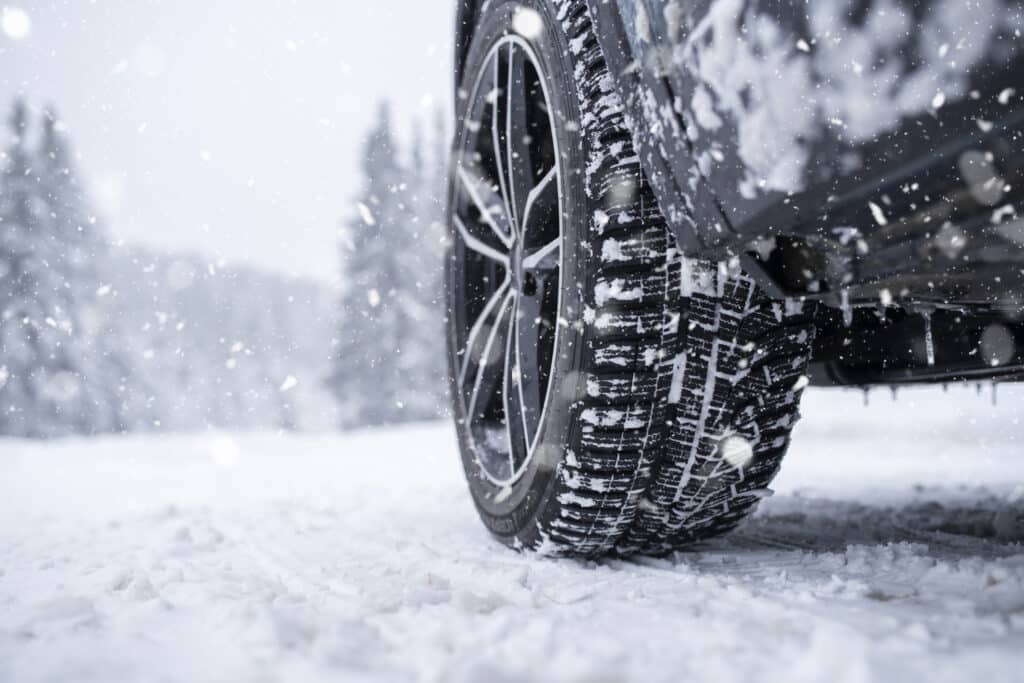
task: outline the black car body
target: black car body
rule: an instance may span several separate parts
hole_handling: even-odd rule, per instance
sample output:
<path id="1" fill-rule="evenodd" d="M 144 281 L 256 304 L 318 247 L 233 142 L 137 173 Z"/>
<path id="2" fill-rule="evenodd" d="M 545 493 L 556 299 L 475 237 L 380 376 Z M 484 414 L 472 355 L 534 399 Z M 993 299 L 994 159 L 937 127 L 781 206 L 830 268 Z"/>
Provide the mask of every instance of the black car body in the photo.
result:
<path id="1" fill-rule="evenodd" d="M 738 261 L 768 291 L 780 299 L 812 298 L 820 301 L 813 382 L 852 385 L 1024 378 L 1024 287 L 1024 223 L 1019 216 L 1024 183 L 1024 2 L 1009 0 L 588 0 L 601 45 L 609 62 L 646 175 L 681 247 L 688 256 Z M 459 6 L 456 64 L 462 64 L 474 18 L 486 0 L 464 0 Z"/>

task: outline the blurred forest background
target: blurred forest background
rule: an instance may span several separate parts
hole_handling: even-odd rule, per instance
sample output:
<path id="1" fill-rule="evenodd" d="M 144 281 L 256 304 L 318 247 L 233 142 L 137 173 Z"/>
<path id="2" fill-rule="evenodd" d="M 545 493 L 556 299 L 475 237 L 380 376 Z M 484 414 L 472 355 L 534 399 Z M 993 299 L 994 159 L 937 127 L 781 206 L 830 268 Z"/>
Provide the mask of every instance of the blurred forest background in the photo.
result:
<path id="1" fill-rule="evenodd" d="M 405 146 L 398 142 L 388 104 L 380 104 L 361 150 L 362 181 L 348 215 L 338 217 L 339 286 L 234 264 L 199 253 L 178 253 L 114 241 L 95 209 L 77 163 L 71 136 L 55 107 L 38 107 L 19 98 L 10 105 L 0 170 L 0 435 L 43 438 L 77 434 L 192 430 L 209 428 L 307 430 L 358 427 L 430 419 L 445 411 L 447 387 L 443 353 L 442 256 L 444 245 L 444 174 L 447 148 L 444 115 L 440 112 L 414 125 Z"/>

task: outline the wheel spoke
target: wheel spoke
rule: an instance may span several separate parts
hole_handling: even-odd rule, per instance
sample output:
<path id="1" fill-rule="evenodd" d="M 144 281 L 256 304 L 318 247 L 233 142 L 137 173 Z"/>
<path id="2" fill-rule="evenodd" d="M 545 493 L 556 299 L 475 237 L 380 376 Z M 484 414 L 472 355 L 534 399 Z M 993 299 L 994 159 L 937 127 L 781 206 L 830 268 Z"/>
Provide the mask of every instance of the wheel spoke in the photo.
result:
<path id="1" fill-rule="evenodd" d="M 511 321 L 511 331 L 507 339 L 505 357 L 503 394 L 503 403 L 509 447 L 509 459 L 511 471 L 515 472 L 526 459 L 529 451 L 529 441 L 526 428 L 526 405 L 522 392 L 523 373 L 529 366 L 524 367 L 520 362 L 518 350 L 518 331 L 521 315 L 518 303 L 525 301 L 524 297 L 518 297 Z"/>
<path id="2" fill-rule="evenodd" d="M 558 212 L 559 185 L 557 168 L 552 168 L 528 194 L 524 210 L 524 218 L 522 227 L 523 245 L 528 254 L 537 249 L 547 245 L 560 234 L 560 218 Z"/>
<path id="3" fill-rule="evenodd" d="M 560 237 L 551 241 L 524 258 L 522 262 L 524 270 L 531 271 L 549 271 L 558 267 L 560 262 L 561 248 L 561 238 Z"/>
<path id="4" fill-rule="evenodd" d="M 511 288 L 511 280 L 507 277 L 489 298 L 479 316 L 470 329 L 462 354 L 459 376 L 459 387 L 465 387 L 468 374 L 474 364 L 478 364 L 484 356 L 489 337 L 500 315 L 503 306 Z"/>
<path id="5" fill-rule="evenodd" d="M 508 86 L 507 69 L 502 70 L 502 59 L 496 58 L 494 62 L 493 77 L 494 81 L 490 96 L 494 99 L 491 104 L 491 135 L 496 168 L 504 207 L 510 219 L 510 228 L 513 239 L 517 234 L 515 217 L 511 207 L 509 180 L 507 176 L 507 167 L 506 163 L 507 147 L 504 143 L 505 119 L 503 115 L 504 104 L 507 100 L 507 92 Z"/>
<path id="6" fill-rule="evenodd" d="M 473 170 L 460 165 L 458 169 L 458 175 L 471 200 L 480 213 L 482 218 L 491 228 L 500 241 L 507 247 L 511 246 L 513 233 L 511 218 L 502 197 L 493 184 L 489 182 L 481 175 Z"/>
<path id="7" fill-rule="evenodd" d="M 527 91 L 526 54 L 513 43 L 509 46 L 507 81 L 505 96 L 505 166 L 508 182 L 511 213 L 517 225 L 524 225 L 525 204 L 531 188 L 534 186 L 527 107 L 531 95 Z"/>
<path id="8" fill-rule="evenodd" d="M 516 316 L 514 333 L 516 345 L 515 352 L 519 375 L 517 391 L 520 407 L 520 416 L 524 439 L 528 445 L 532 442 L 538 428 L 542 400 L 540 384 L 538 355 L 540 332 L 543 323 L 542 312 L 542 295 L 520 297 Z"/>
<path id="9" fill-rule="evenodd" d="M 469 230 L 462 219 L 457 215 L 453 215 L 453 220 L 457 230 L 465 245 L 472 251 L 498 263 L 506 268 L 509 266 L 509 258 L 507 254 L 487 244 L 482 240 L 473 235 Z"/>
<path id="10" fill-rule="evenodd" d="M 486 340 L 477 358 L 471 349 L 467 349 L 468 366 L 464 365 L 463 376 L 468 375 L 468 369 L 475 362 L 476 371 L 474 375 L 467 402 L 467 417 L 472 422 L 484 419 L 489 408 L 501 387 L 505 368 L 503 360 L 508 337 L 511 331 L 511 325 L 514 306 L 514 291 L 508 288 L 495 310 L 493 321 L 486 333 Z"/>

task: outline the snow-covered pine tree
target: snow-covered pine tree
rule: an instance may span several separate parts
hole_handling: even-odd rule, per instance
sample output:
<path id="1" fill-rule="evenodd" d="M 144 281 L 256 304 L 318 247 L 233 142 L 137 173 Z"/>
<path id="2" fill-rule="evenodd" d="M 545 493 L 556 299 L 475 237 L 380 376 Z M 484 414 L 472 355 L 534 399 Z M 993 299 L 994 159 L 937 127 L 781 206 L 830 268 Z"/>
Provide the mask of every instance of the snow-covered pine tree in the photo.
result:
<path id="1" fill-rule="evenodd" d="M 215 262 L 200 254 L 167 253 L 136 245 L 124 245 L 112 248 L 104 268 L 104 320 L 131 370 L 123 382 L 121 415 L 129 431 L 179 431 L 211 428 L 250 429 L 325 429 L 336 423 L 333 400 L 316 379 L 326 375 L 336 300 L 319 282 L 283 276 L 254 268 Z"/>
<path id="2" fill-rule="evenodd" d="M 75 309 L 75 295 L 67 267 L 68 254 L 48 183 L 52 180 L 45 171 L 48 165 L 40 152 L 29 147 L 29 117 L 25 102 L 16 101 L 10 117 L 12 141 L 5 156 L 0 182 L 0 359 L 0 434 L 39 437 L 89 431 L 92 417 L 83 398 L 83 378 L 77 342 L 80 330 Z"/>
<path id="3" fill-rule="evenodd" d="M 404 407 L 414 392 L 403 357 L 415 342 L 411 332 L 417 321 L 410 283 L 416 277 L 407 271 L 407 252 L 419 248 L 409 227 L 409 193 L 394 141 L 389 105 L 382 103 L 379 107 L 377 121 L 364 143 L 362 157 L 364 186 L 352 218 L 348 221 L 342 245 L 343 291 L 340 302 L 341 322 L 329 383 L 340 404 L 340 419 L 343 427 L 382 425 L 411 419 Z"/>
<path id="4" fill-rule="evenodd" d="M 65 128 L 54 108 L 49 106 L 41 115 L 42 130 L 38 153 L 40 186 L 49 209 L 50 227 L 58 261 L 51 266 L 58 270 L 62 278 L 67 308 L 66 317 L 71 325 L 71 333 L 65 343 L 76 367 L 78 388 L 72 408 L 75 416 L 71 423 L 78 434 L 124 430 L 121 418 L 119 388 L 132 369 L 122 357 L 118 341 L 104 317 L 98 298 L 101 292 L 100 270 L 107 262 L 108 243 L 104 232 L 89 207 L 85 189 L 76 172 Z"/>
<path id="5" fill-rule="evenodd" d="M 198 255 L 157 253 L 141 247 L 111 246 L 90 214 L 59 117 L 48 111 L 38 127 L 23 103 L 17 103 L 10 119 L 13 133 L 10 149 L 0 155 L 0 434 L 35 437 L 115 431 L 200 429 L 210 426 L 234 428 L 323 428 L 335 421 L 333 407 L 315 378 L 325 375 L 334 300 L 318 283 L 212 262 Z"/>
<path id="6" fill-rule="evenodd" d="M 404 253 L 404 270 L 409 274 L 412 287 L 409 298 L 410 312 L 415 324 L 411 327 L 407 353 L 403 355 L 404 369 L 413 387 L 406 407 L 412 419 L 436 418 L 446 402 L 447 382 L 444 343 L 443 275 L 445 188 L 444 160 L 438 152 L 437 140 L 444 137 L 444 128 L 432 130 L 429 136 L 424 136 L 422 127 L 416 122 L 412 139 L 411 160 L 407 183 L 411 191 L 408 225 L 416 248 Z"/>

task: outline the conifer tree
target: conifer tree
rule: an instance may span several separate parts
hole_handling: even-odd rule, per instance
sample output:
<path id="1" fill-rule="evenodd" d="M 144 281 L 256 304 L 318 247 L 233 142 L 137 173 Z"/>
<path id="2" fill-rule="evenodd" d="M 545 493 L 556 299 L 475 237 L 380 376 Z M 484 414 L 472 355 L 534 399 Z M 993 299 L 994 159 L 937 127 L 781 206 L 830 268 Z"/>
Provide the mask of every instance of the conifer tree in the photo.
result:
<path id="1" fill-rule="evenodd" d="M 56 261 L 52 264 L 63 281 L 64 299 L 71 332 L 65 344 L 74 363 L 78 386 L 72 409 L 76 411 L 71 422 L 78 433 L 105 432 L 124 428 L 119 413 L 118 388 L 132 370 L 120 356 L 120 349 L 97 300 L 97 293 L 101 288 L 100 269 L 106 265 L 107 240 L 96 218 L 90 212 L 85 190 L 75 169 L 67 135 L 56 111 L 51 106 L 42 113 L 42 131 L 38 154 L 40 185 L 50 218 L 49 232 L 52 236 Z"/>
<path id="2" fill-rule="evenodd" d="M 344 291 L 341 298 L 341 325 L 330 384 L 340 402 L 342 426 L 366 426 L 393 423 L 406 419 L 405 404 L 409 398 L 408 377 L 403 377 L 403 356 L 408 350 L 411 322 L 408 312 L 408 274 L 403 263 L 406 251 L 414 248 L 408 228 L 408 187 L 397 155 L 388 104 L 382 103 L 378 110 L 377 122 L 364 143 L 362 156 L 364 185 L 352 219 L 348 221 L 342 249 Z"/>
<path id="3" fill-rule="evenodd" d="M 20 100 L 14 104 L 10 118 L 11 141 L 0 172 L 0 374 L 0 434 L 38 437 L 112 430 L 118 424 L 116 386 L 105 377 L 108 361 L 101 340 L 110 343 L 101 332 L 100 314 L 94 302 L 98 282 L 94 265 L 106 246 L 85 209 L 86 203 L 71 164 L 66 138 L 53 111 L 44 113 L 37 145 L 30 145 L 32 127 L 27 106 Z"/>
<path id="4" fill-rule="evenodd" d="M 10 115 L 10 143 L 0 155 L 0 435 L 39 437 L 131 430 L 262 427 L 289 429 L 325 425 L 333 416 L 330 401 L 323 401 L 322 388 L 307 379 L 325 374 L 328 306 L 321 286 L 244 268 L 223 267 L 197 255 L 158 253 L 141 247 L 111 246 L 90 210 L 60 118 L 51 110 L 37 118 L 19 101 Z"/>
<path id="5" fill-rule="evenodd" d="M 409 222 L 415 247 L 406 253 L 407 269 L 415 286 L 410 295 L 411 313 L 415 323 L 411 331 L 411 352 L 406 356 L 407 373 L 413 386 L 409 409 L 415 419 L 435 418 L 446 403 L 447 383 L 445 349 L 443 271 L 446 179 L 436 140 L 443 137 L 443 131 L 432 129 L 428 138 L 417 121 L 413 136 L 408 183 L 413 192 L 410 208 Z"/>
<path id="6" fill-rule="evenodd" d="M 46 436 L 72 430 L 62 427 L 74 418 L 74 403 L 79 390 L 80 377 L 69 347 L 74 328 L 62 268 L 63 257 L 50 208 L 39 172 L 41 163 L 28 144 L 29 123 L 28 110 L 24 102 L 17 101 L 9 119 L 12 141 L 5 155 L 0 196 L 0 353 L 3 365 L 0 371 L 0 431 L 6 434 L 24 436 Z"/>

